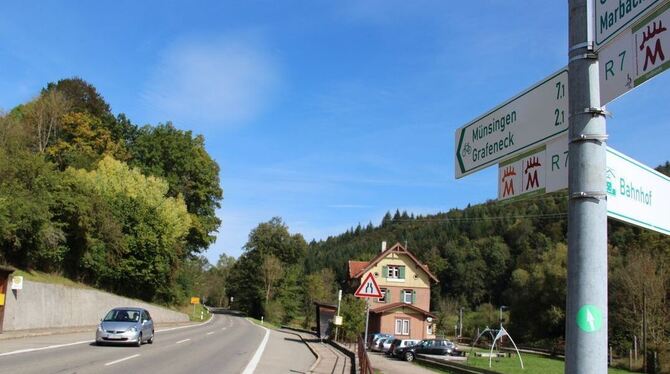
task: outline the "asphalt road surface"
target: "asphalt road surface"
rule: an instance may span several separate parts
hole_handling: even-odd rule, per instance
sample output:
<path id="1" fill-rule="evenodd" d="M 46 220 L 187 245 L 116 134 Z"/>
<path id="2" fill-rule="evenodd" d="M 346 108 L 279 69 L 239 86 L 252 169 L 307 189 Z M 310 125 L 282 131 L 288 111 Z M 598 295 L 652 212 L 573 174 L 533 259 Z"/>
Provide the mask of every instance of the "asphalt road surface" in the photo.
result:
<path id="1" fill-rule="evenodd" d="M 44 374 L 53 373 L 190 373 L 305 373 L 316 359 L 305 345 L 293 335 L 264 329 L 243 318 L 229 315 L 215 314 L 209 322 L 198 325 L 156 330 L 155 343 L 139 347 L 121 346 L 98 346 L 94 344 L 94 332 L 11 339 L 0 341 L 0 373 Z"/>

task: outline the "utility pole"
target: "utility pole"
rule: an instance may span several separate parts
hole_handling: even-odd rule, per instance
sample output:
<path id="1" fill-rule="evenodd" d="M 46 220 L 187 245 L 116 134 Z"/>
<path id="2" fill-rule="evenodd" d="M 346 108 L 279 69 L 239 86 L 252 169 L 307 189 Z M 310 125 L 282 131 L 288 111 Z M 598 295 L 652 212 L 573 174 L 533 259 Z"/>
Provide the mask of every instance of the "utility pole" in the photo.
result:
<path id="1" fill-rule="evenodd" d="M 337 314 L 336 314 L 339 318 L 340 313 L 340 309 L 342 296 L 342 290 L 339 290 L 338 293 L 338 297 Z M 338 326 L 337 324 L 335 327 L 335 341 L 337 341 L 339 324 Z"/>
<path id="2" fill-rule="evenodd" d="M 460 307 L 459 322 L 459 333 L 458 337 L 461 338 L 462 338 L 463 322 L 463 307 Z"/>
<path id="3" fill-rule="evenodd" d="M 568 251 L 568 282 L 566 328 L 566 360 L 565 373 L 607 374 L 607 212 L 605 188 L 606 180 L 606 129 L 605 112 L 600 106 L 600 88 L 597 56 L 593 50 L 593 24 L 594 0 L 569 0 L 569 76 L 568 85 L 570 114 L 569 120 Z"/>
<path id="4" fill-rule="evenodd" d="M 642 331 L 643 337 L 643 372 L 645 373 L 649 372 L 647 370 L 647 320 L 646 315 L 647 317 L 646 304 L 646 286 L 643 286 L 643 314 L 642 318 L 643 324 L 643 333 Z"/>

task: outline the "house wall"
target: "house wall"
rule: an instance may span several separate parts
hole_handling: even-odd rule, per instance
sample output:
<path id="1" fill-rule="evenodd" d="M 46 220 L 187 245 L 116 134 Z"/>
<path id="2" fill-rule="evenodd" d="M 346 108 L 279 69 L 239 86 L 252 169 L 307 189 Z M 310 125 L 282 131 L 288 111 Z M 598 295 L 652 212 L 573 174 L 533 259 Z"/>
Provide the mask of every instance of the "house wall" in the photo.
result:
<path id="1" fill-rule="evenodd" d="M 379 331 L 383 333 L 387 333 L 401 339 L 421 339 L 434 338 L 434 335 L 428 335 L 427 332 L 428 323 L 420 313 L 399 311 L 395 311 L 393 312 L 388 312 L 381 315 L 380 319 L 380 327 Z M 397 319 L 408 319 L 410 322 L 410 330 L 409 335 L 402 335 L 396 334 L 395 325 Z"/>
<path id="2" fill-rule="evenodd" d="M 391 294 L 385 300 L 380 302 L 378 299 L 371 299 L 371 308 L 376 308 L 384 305 L 403 301 L 402 296 L 404 290 L 414 290 L 416 293 L 414 305 L 424 310 L 429 311 L 430 303 L 430 288 L 415 288 L 394 285 L 390 286 L 380 285 L 380 288 L 384 288 Z"/>
<path id="3" fill-rule="evenodd" d="M 386 257 L 382 259 L 372 268 L 368 272 L 373 272 L 378 285 L 399 285 L 404 287 L 421 288 L 430 288 L 430 280 L 428 275 L 420 268 L 415 264 L 413 260 L 406 255 L 395 253 L 389 253 Z M 384 266 L 388 266 L 390 265 L 398 265 L 405 266 L 405 280 L 400 280 L 390 279 L 386 278 L 382 271 Z M 367 271 L 362 278 L 363 279 L 367 276 Z"/>
<path id="4" fill-rule="evenodd" d="M 377 283 L 380 288 L 386 288 L 391 290 L 391 302 L 402 302 L 401 295 L 402 290 L 409 289 L 416 291 L 416 302 L 414 305 L 427 311 L 430 311 L 430 279 L 424 270 L 417 266 L 415 262 L 407 255 L 395 253 L 389 253 L 386 257 L 381 260 L 372 268 L 360 278 L 364 280 L 369 272 L 373 274 Z M 394 265 L 405 266 L 405 279 L 393 279 L 387 278 L 383 271 L 384 266 Z M 385 304 L 377 301 L 377 299 L 372 299 L 372 308 Z"/>

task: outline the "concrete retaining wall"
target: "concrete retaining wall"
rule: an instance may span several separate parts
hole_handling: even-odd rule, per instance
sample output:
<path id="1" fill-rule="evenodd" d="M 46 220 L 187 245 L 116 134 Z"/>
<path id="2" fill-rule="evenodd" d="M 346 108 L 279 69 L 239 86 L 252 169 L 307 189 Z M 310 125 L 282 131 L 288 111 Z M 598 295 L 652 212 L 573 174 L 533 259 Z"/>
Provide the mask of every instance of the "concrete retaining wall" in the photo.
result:
<path id="1" fill-rule="evenodd" d="M 107 311 L 115 307 L 126 306 L 142 307 L 148 310 L 156 323 L 173 322 L 185 322 L 189 320 L 186 314 L 170 310 L 162 307 L 96 290 L 75 288 L 60 285 L 34 282 L 24 280 L 23 289 L 14 291 L 7 290 L 3 330 L 7 331 L 28 329 L 55 328 L 97 325 Z"/>

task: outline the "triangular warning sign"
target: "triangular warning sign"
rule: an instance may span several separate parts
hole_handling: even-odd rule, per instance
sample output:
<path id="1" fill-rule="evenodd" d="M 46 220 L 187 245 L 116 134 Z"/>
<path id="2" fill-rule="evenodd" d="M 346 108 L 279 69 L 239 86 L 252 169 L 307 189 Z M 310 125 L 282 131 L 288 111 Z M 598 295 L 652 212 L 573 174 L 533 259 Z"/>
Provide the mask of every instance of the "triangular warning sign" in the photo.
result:
<path id="1" fill-rule="evenodd" d="M 382 298 L 383 296 L 381 290 L 377 284 L 372 273 L 368 273 L 367 277 L 365 279 L 361 284 L 356 291 L 354 295 L 357 297 L 366 298 Z"/>

